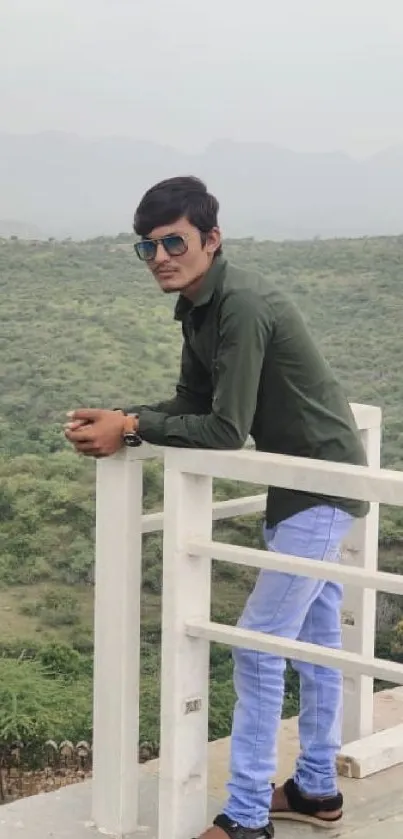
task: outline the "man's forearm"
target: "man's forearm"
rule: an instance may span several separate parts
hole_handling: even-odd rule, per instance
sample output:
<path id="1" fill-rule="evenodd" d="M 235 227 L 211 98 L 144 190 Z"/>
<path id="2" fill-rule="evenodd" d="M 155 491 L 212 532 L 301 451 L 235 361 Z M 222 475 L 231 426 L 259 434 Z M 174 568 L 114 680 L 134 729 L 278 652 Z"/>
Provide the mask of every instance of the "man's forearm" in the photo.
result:
<path id="1" fill-rule="evenodd" d="M 178 415 L 182 413 L 186 413 L 186 411 L 182 411 L 182 406 L 179 399 L 176 397 L 150 405 L 144 404 L 131 406 L 125 409 L 126 412 L 130 414 L 139 414 L 143 411 L 161 412 L 168 415 L 173 416 Z"/>
<path id="2" fill-rule="evenodd" d="M 208 413 L 211 407 L 211 400 L 202 397 L 198 398 L 192 398 L 179 392 L 170 399 L 149 405 L 144 404 L 129 407 L 125 409 L 127 413 L 140 415 L 144 412 L 151 412 L 165 415 L 173 417 L 192 414 L 201 415 Z"/>
<path id="3" fill-rule="evenodd" d="M 248 435 L 233 421 L 224 419 L 212 413 L 205 415 L 186 414 L 174 415 L 145 409 L 139 412 L 139 433 L 145 441 L 155 445 L 190 448 L 219 449 L 237 449 L 242 447 Z"/>

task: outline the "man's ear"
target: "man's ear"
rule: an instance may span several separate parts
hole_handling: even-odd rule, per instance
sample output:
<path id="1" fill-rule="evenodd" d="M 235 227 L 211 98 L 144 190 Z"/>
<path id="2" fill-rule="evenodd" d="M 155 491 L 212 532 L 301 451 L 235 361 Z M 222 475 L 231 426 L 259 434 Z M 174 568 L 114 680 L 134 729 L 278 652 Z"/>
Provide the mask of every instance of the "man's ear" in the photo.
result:
<path id="1" fill-rule="evenodd" d="M 222 241 L 221 232 L 218 227 L 214 227 L 208 232 L 206 240 L 206 249 L 209 253 L 214 254 L 218 250 L 221 245 Z"/>

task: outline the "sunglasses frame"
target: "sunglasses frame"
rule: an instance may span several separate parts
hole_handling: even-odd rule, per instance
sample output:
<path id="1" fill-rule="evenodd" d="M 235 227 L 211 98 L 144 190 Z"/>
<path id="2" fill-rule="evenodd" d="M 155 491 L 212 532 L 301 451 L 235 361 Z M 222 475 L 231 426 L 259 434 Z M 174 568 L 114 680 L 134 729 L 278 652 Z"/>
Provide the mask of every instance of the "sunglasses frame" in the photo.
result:
<path id="1" fill-rule="evenodd" d="M 188 250 L 188 239 L 184 234 L 172 233 L 159 238 L 143 239 L 141 241 L 134 244 L 134 249 L 141 262 L 152 262 L 156 257 L 159 245 L 161 245 L 169 256 L 183 256 Z M 180 253 L 172 254 L 166 246 L 166 241 L 170 239 L 180 239 L 183 245 L 183 249 Z M 155 252 L 153 256 L 148 259 L 140 255 L 139 251 L 141 246 L 145 241 L 154 244 L 155 248 Z"/>

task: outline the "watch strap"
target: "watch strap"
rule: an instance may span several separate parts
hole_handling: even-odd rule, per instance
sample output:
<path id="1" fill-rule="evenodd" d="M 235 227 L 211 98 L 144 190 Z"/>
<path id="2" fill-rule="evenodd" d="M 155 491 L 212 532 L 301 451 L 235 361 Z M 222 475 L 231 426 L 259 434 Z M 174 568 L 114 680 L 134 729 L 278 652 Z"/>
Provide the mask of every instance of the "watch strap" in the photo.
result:
<path id="1" fill-rule="evenodd" d="M 123 432 L 122 436 L 124 444 L 129 447 L 137 447 L 142 444 L 143 441 L 139 433 L 133 429 L 127 428 Z M 129 413 L 123 409 L 119 408 L 115 408 L 112 410 L 122 413 L 124 417 L 130 418 L 129 417 L 135 418 L 139 415 Z"/>

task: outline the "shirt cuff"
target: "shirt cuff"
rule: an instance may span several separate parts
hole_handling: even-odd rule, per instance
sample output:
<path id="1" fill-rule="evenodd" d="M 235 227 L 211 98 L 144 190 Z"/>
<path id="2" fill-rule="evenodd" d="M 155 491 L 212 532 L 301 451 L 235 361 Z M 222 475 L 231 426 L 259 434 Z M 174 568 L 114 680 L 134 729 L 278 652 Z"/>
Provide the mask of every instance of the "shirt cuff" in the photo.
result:
<path id="1" fill-rule="evenodd" d="M 162 446 L 165 445 L 165 435 L 164 430 L 166 414 L 144 409 L 139 412 L 139 416 L 138 433 L 143 440 L 151 444 Z"/>

